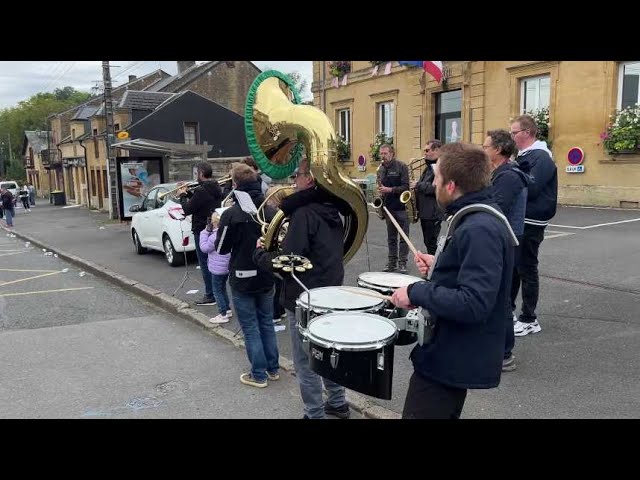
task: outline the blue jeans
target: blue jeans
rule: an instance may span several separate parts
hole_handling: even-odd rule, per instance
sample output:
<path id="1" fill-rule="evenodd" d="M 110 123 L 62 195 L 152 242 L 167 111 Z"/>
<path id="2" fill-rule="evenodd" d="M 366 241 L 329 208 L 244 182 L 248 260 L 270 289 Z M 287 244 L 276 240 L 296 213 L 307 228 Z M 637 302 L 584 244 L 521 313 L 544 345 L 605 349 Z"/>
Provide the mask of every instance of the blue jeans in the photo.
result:
<path id="1" fill-rule="evenodd" d="M 207 261 L 208 259 L 208 254 L 204 253 L 200 248 L 199 241 L 200 232 L 194 233 L 195 245 L 199 264 L 205 287 L 205 296 L 208 298 L 213 299 L 214 297 L 211 274 L 208 269 Z"/>
<path id="2" fill-rule="evenodd" d="M 277 373 L 279 369 L 279 355 L 276 336 L 273 321 L 273 289 L 266 293 L 245 294 L 232 290 L 232 297 L 237 316 L 243 332 L 246 350 L 251 366 L 251 374 L 253 378 L 260 382 L 267 379 L 266 372 Z"/>
<path id="3" fill-rule="evenodd" d="M 12 227 L 13 227 L 13 217 L 15 214 L 13 208 L 9 209 L 4 208 L 4 215 L 7 226 Z"/>
<path id="4" fill-rule="evenodd" d="M 229 274 L 221 274 L 223 275 L 213 274 L 211 276 L 212 282 L 213 292 L 218 308 L 219 313 L 223 314 L 230 310 L 230 303 L 227 291 L 227 282 Z"/>
<path id="5" fill-rule="evenodd" d="M 311 370 L 309 363 L 308 350 L 308 346 L 303 343 L 303 339 L 296 326 L 296 321 L 294 312 L 287 310 L 287 314 L 291 335 L 293 359 L 296 375 L 300 388 L 301 395 L 304 406 L 304 413 L 311 419 L 320 419 L 325 418 L 324 404 L 323 399 L 323 381 L 328 393 L 328 398 L 327 403 L 332 407 L 337 408 L 342 406 L 346 403 L 344 387 L 328 379 L 322 377 Z"/>

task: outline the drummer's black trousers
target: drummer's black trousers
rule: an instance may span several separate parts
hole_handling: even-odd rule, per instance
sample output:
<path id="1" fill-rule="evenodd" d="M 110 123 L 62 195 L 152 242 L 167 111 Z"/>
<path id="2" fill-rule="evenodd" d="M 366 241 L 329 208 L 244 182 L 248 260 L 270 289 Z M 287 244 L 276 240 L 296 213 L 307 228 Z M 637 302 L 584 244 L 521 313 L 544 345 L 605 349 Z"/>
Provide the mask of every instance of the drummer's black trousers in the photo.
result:
<path id="1" fill-rule="evenodd" d="M 459 419 L 467 394 L 467 389 L 463 389 L 446 386 L 428 379 L 414 372 L 411 377 L 402 415 L 402 419 Z"/>

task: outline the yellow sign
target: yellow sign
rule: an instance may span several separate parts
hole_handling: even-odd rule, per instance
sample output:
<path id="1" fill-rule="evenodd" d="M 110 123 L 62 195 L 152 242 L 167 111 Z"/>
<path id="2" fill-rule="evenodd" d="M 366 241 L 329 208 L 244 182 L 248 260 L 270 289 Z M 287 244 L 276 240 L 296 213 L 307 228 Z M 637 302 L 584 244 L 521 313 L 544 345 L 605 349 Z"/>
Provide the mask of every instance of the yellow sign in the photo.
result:
<path id="1" fill-rule="evenodd" d="M 125 139 L 129 138 L 129 135 L 127 131 L 119 131 L 117 135 L 118 139 Z"/>

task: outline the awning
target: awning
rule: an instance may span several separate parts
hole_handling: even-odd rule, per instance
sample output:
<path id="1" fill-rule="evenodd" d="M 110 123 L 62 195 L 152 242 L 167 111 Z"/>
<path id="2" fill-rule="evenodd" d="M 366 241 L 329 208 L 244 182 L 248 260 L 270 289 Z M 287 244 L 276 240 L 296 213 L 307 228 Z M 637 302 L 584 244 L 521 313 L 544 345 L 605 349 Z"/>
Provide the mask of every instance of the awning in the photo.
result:
<path id="1" fill-rule="evenodd" d="M 124 140 L 113 144 L 114 148 L 166 154 L 170 156 L 183 156 L 188 157 L 199 156 L 212 150 L 212 146 L 206 145 L 198 145 L 178 143 L 166 142 L 155 140 L 143 139 L 138 139 Z"/>

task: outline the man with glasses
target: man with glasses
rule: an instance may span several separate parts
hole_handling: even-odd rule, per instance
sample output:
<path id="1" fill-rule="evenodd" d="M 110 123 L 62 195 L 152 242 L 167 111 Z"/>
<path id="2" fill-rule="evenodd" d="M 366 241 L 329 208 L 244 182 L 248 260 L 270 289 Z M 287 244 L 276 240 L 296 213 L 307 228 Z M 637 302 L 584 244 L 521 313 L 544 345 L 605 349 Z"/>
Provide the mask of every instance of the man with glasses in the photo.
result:
<path id="1" fill-rule="evenodd" d="M 401 194 L 409 189 L 409 178 L 408 167 L 405 163 L 395 159 L 395 151 L 392 145 L 382 144 L 379 150 L 382 163 L 378 172 L 378 191 L 383 198 L 383 204 L 393 216 L 406 235 L 409 236 L 409 223 L 405 205 L 399 201 Z M 396 264 L 399 273 L 407 273 L 408 245 L 399 234 L 391 220 L 386 217 L 388 241 L 388 264 L 383 271 L 392 272 L 396 270 Z M 398 236 L 400 238 L 398 246 Z"/>
<path id="2" fill-rule="evenodd" d="M 280 208 L 290 220 L 287 233 L 282 246 L 282 252 L 304 256 L 310 260 L 314 268 L 300 275 L 300 279 L 308 289 L 342 285 L 344 277 L 343 254 L 343 225 L 339 213 L 347 214 L 346 205 L 316 186 L 308 161 L 302 160 L 295 175 L 296 192 L 283 199 Z M 296 327 L 295 302 L 303 290 L 291 276 L 284 274 L 282 302 L 287 312 L 291 335 L 293 360 L 304 406 L 304 419 L 322 419 L 328 414 L 345 419 L 350 417 L 350 411 L 345 399 L 345 387 L 321 377 L 311 370 L 309 365 L 308 348 L 304 346 L 302 337 Z M 272 260 L 279 252 L 265 252 L 262 241 L 258 240 L 254 254 L 254 260 L 260 269 L 272 271 Z M 323 381 L 327 391 L 328 397 L 326 405 L 323 401 Z"/>
<path id="3" fill-rule="evenodd" d="M 550 220 L 556 213 L 557 203 L 557 169 L 546 143 L 536 139 L 537 127 L 533 118 L 528 115 L 522 115 L 513 120 L 510 127 L 510 133 L 518 150 L 516 161 L 522 171 L 532 176 L 532 182 L 528 187 L 528 192 L 521 251 L 520 263 L 514 273 L 512 297 L 515 310 L 515 300 L 522 282 L 522 313 L 518 318 L 514 315 L 514 336 L 522 336 L 542 331 L 535 312 L 539 296 L 538 254 L 540 245 L 544 238 L 544 231 Z"/>
<path id="4" fill-rule="evenodd" d="M 425 245 L 428 253 L 434 255 L 437 247 L 437 240 L 442 219 L 443 212 L 438 206 L 435 195 L 435 187 L 433 186 L 434 172 L 433 166 L 436 164 L 439 154 L 439 150 L 442 145 L 439 140 L 430 140 L 425 146 L 424 150 L 425 158 L 425 167 L 419 180 L 410 183 L 411 190 L 412 188 L 416 196 L 416 203 Z"/>

